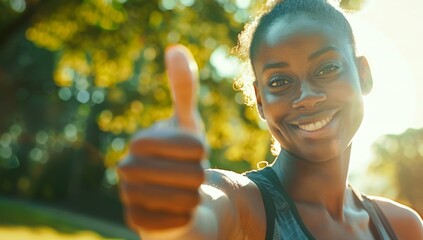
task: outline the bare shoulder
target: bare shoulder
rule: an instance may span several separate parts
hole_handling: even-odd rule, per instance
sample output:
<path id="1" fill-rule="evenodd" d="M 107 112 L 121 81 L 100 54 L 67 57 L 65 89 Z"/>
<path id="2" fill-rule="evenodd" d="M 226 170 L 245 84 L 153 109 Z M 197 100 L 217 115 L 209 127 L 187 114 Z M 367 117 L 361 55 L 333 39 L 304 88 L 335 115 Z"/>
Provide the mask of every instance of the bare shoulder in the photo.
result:
<path id="1" fill-rule="evenodd" d="M 244 210 L 250 210 L 248 206 L 254 206 L 255 209 L 258 204 L 262 203 L 260 192 L 258 188 L 250 179 L 243 175 L 230 171 L 223 170 L 217 169 L 206 170 L 206 184 L 214 187 L 224 192 L 234 203 L 236 205 L 244 208 Z"/>
<path id="2" fill-rule="evenodd" d="M 207 184 L 220 190 L 225 193 L 236 211 L 237 216 L 245 239 L 264 239 L 266 228 L 266 217 L 263 203 L 259 189 L 250 179 L 243 175 L 230 171 L 215 169 L 206 170 L 206 184 Z"/>
<path id="3" fill-rule="evenodd" d="M 380 208 L 387 218 L 393 229 L 399 239 L 423 239 L 423 223 L 422 219 L 417 212 L 410 208 L 404 205 L 391 200 L 386 198 L 378 197 L 372 197 L 376 202 Z"/>
<path id="4" fill-rule="evenodd" d="M 248 178 L 241 174 L 230 171 L 218 169 L 206 169 L 206 184 L 208 184 L 220 188 L 226 192 L 234 192 L 234 194 L 243 194 L 243 191 L 236 191 L 241 190 L 251 187 L 251 182 Z"/>

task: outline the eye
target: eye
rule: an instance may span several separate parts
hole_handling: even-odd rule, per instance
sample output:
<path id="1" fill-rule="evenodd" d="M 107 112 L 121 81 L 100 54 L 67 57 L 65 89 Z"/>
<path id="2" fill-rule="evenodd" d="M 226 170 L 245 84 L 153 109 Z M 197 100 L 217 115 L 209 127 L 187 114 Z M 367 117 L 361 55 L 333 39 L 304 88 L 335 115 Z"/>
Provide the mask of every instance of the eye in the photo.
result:
<path id="1" fill-rule="evenodd" d="M 274 76 L 273 78 L 272 76 L 268 83 L 269 86 L 273 88 L 285 86 L 291 83 L 292 81 L 284 77 L 280 76 Z"/>
<path id="2" fill-rule="evenodd" d="M 340 66 L 338 64 L 332 63 L 325 66 L 320 70 L 317 72 L 316 76 L 323 76 L 329 74 L 334 74 L 339 72 Z"/>

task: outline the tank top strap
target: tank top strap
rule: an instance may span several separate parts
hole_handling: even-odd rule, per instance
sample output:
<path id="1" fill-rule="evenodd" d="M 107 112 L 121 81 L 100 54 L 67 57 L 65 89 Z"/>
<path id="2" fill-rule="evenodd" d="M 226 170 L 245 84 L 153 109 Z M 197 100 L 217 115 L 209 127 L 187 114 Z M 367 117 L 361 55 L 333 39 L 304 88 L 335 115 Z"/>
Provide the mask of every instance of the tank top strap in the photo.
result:
<path id="1" fill-rule="evenodd" d="M 397 240 L 397 238 L 388 220 L 375 201 L 369 198 L 365 195 L 361 193 L 354 188 L 350 185 L 349 187 L 360 201 L 368 213 L 372 224 L 377 233 L 379 237 L 379 239 L 386 240 Z"/>
<path id="2" fill-rule="evenodd" d="M 306 239 L 314 239 L 313 236 L 309 233 L 301 219 L 294 203 L 282 187 L 275 173 L 272 168 L 268 166 L 259 170 L 253 170 L 244 174 L 257 185 L 261 193 L 266 213 L 267 224 L 266 231 L 266 240 L 275 239 L 273 240 L 288 239 L 300 239 L 298 240 Z"/>
<path id="3" fill-rule="evenodd" d="M 245 173 L 245 175 L 256 184 L 260 191 L 262 198 L 265 210 L 266 216 L 266 235 L 265 239 L 267 240 L 271 240 L 273 239 L 273 235 L 275 222 L 276 213 L 274 204 L 271 193 L 267 190 L 269 188 L 269 184 L 271 184 L 257 171 L 252 171 Z"/>

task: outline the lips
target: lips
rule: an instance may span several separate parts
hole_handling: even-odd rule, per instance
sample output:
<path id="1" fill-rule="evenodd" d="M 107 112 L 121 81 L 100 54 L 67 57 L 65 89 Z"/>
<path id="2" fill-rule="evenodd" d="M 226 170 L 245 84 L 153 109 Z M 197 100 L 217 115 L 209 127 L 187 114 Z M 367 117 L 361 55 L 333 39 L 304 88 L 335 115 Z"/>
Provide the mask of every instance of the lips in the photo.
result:
<path id="1" fill-rule="evenodd" d="M 299 128 L 306 131 L 315 131 L 320 129 L 324 127 L 333 119 L 333 115 L 324 119 L 313 123 L 298 125 Z"/>
<path id="2" fill-rule="evenodd" d="M 333 110 L 333 111 L 326 112 L 311 116 L 302 118 L 301 120 L 291 122 L 291 124 L 306 132 L 314 132 L 319 130 L 325 127 L 326 126 L 333 120 L 334 116 L 337 112 L 337 110 Z"/>

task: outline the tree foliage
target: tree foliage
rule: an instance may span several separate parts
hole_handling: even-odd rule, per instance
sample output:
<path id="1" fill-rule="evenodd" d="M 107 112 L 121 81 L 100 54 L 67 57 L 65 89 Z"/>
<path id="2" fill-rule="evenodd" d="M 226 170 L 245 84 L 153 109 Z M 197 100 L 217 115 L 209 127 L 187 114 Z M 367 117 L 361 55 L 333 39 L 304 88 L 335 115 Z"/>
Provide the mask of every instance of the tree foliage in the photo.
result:
<path id="1" fill-rule="evenodd" d="M 423 177 L 421 173 L 423 172 L 423 129 L 418 130 L 414 129 L 409 129 L 403 133 L 396 135 L 387 135 L 382 137 L 374 143 L 373 148 L 375 155 L 374 160 L 369 169 L 371 174 L 381 179 L 376 186 L 374 183 L 372 191 L 376 194 L 387 195 L 413 208 L 423 216 L 423 188 L 415 187 L 410 187 L 423 182 Z"/>
<path id="2" fill-rule="evenodd" d="M 236 43 L 236 37 L 256 6 L 255 2 L 243 6 L 235 1 L 216 0 L 198 1 L 185 0 L 141 1 L 70 0 L 57 2 L 47 0 L 41 1 L 27 1 L 24 7 L 12 5 L 19 1 L 1 1 L 0 48 L 1 107 L 6 110 L 0 121 L 0 166 L 1 192 L 34 199 L 75 201 L 74 206 L 88 199 L 94 192 L 109 191 L 114 196 L 117 179 L 113 168 L 125 152 L 130 136 L 139 129 L 146 128 L 154 122 L 171 116 L 172 108 L 163 61 L 163 50 L 171 44 L 182 43 L 192 51 L 198 63 L 200 71 L 200 86 L 199 106 L 207 131 L 207 138 L 211 149 L 210 156 L 211 165 L 237 171 L 244 171 L 254 167 L 256 162 L 271 159 L 269 152 L 270 137 L 266 130 L 257 126 L 259 121 L 254 109 L 244 106 L 241 94 L 233 92 L 231 80 L 235 70 L 228 59 L 231 49 Z"/>
<path id="3" fill-rule="evenodd" d="M 200 109 L 203 113 L 208 132 L 208 138 L 212 149 L 223 149 L 225 158 L 232 160 L 243 160 L 253 163 L 265 159 L 265 149 L 269 143 L 268 136 L 256 127 L 257 118 L 250 112 L 247 124 L 241 118 L 245 118 L 244 112 L 253 111 L 244 107 L 240 101 L 234 103 L 230 77 L 220 74 L 217 66 L 210 62 L 210 57 L 214 52 L 222 58 L 235 43 L 237 34 L 241 29 L 242 23 L 248 19 L 249 13 L 247 9 L 239 9 L 234 1 L 112 1 L 97 0 L 80 2 L 70 1 L 62 3 L 53 11 L 49 8 L 38 13 L 33 19 L 40 19 L 26 30 L 26 37 L 37 45 L 59 54 L 54 72 L 54 80 L 63 99 L 75 98 L 82 104 L 100 104 L 104 106 L 96 117 L 99 129 L 110 134 L 110 140 L 103 146 L 112 146 L 106 150 L 106 166 L 113 166 L 125 150 L 127 136 L 140 128 L 147 127 L 156 121 L 170 116 L 172 112 L 163 62 L 163 52 L 166 47 L 175 43 L 185 44 L 193 53 L 199 65 L 201 74 Z M 84 139 L 84 128 L 76 126 L 78 133 L 75 141 Z M 252 149 L 248 154 L 244 149 Z"/>

